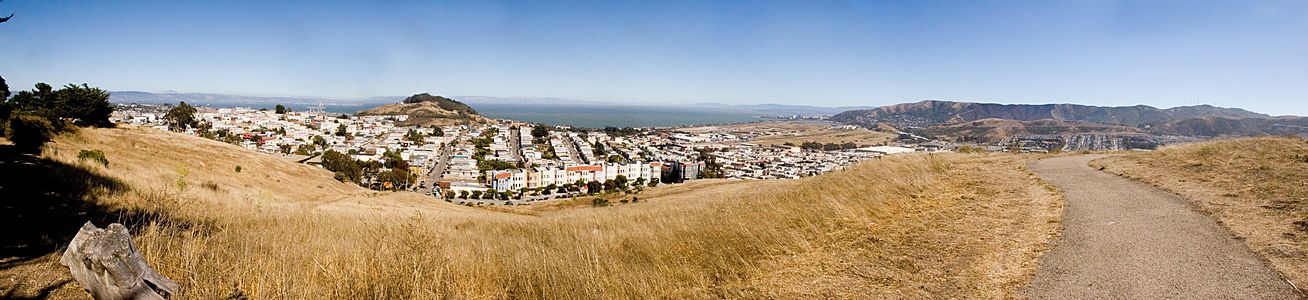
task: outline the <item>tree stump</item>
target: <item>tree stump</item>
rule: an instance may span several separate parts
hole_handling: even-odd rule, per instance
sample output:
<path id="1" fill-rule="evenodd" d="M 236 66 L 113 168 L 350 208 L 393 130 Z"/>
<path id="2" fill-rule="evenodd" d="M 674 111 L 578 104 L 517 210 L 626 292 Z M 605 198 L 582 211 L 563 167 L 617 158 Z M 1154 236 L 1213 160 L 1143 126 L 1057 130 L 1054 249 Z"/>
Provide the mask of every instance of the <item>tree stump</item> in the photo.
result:
<path id="1" fill-rule="evenodd" d="M 82 226 L 61 257 L 60 263 L 69 268 L 74 279 L 80 284 L 97 300 L 122 299 L 166 299 L 177 291 L 178 284 L 149 267 L 136 249 L 127 229 L 119 223 L 112 223 L 104 229 L 98 228 L 89 221 Z"/>

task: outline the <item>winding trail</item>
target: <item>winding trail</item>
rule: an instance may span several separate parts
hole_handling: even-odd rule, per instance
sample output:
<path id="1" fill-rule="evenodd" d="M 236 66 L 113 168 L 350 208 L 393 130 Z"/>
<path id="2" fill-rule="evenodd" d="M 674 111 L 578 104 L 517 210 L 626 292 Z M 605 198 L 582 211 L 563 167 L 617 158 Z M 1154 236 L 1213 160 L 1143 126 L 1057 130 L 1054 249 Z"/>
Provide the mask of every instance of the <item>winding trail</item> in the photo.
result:
<path id="1" fill-rule="evenodd" d="M 1026 289 L 1026 294 L 1034 299 L 1301 299 L 1302 295 L 1215 221 L 1201 213 L 1185 199 L 1146 185 L 1091 168 L 1087 163 L 1103 155 L 1083 155 L 1042 159 L 1029 167 L 1037 176 L 1059 188 L 1066 196 L 1062 236 L 1053 249 L 1039 260 L 1035 277 Z"/>

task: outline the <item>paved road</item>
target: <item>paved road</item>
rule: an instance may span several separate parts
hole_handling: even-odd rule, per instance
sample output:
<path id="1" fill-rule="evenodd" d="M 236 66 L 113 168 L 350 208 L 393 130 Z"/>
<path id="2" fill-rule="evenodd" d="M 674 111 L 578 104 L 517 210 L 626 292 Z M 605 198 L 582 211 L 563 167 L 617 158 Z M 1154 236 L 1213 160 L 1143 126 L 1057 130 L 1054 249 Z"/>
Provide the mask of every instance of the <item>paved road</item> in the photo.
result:
<path id="1" fill-rule="evenodd" d="M 508 137 L 509 149 L 511 156 L 518 161 L 526 163 L 521 153 L 520 135 L 521 135 L 519 130 L 510 129 Z"/>
<path id="2" fill-rule="evenodd" d="M 1037 299 L 1303 299 L 1301 295 L 1220 225 L 1198 211 L 1187 200 L 1146 185 L 1093 169 L 1087 165 L 1089 161 L 1102 156 L 1085 155 L 1044 159 L 1031 164 L 1031 169 L 1036 175 L 1058 187 L 1067 196 L 1063 222 L 1063 235 L 1054 248 L 1039 261 L 1035 277 L 1026 291 L 1029 297 Z"/>
<path id="3" fill-rule="evenodd" d="M 427 184 L 426 188 L 420 189 L 419 192 L 426 194 L 433 191 L 438 185 L 438 184 L 443 178 L 445 172 L 448 168 L 448 163 L 453 150 L 449 143 L 443 143 L 437 155 L 437 163 L 424 176 L 424 182 Z M 454 140 L 458 140 L 458 138 L 462 136 L 461 134 L 454 137 Z"/>

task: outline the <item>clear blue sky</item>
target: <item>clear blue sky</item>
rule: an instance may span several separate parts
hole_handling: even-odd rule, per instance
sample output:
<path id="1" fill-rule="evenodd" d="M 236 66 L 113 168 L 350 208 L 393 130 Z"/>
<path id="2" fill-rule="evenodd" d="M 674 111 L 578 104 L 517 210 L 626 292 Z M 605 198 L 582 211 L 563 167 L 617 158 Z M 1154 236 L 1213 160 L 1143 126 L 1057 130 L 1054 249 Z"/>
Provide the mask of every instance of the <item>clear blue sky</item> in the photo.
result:
<path id="1" fill-rule="evenodd" d="M 445 95 L 557 97 L 636 103 L 778 103 L 824 105 L 880 105 L 929 99 L 1023 103 L 1065 102 L 1105 105 L 1143 104 L 1164 107 L 1202 103 L 1242 107 L 1267 113 L 1308 115 L 1308 1 L 774 1 L 739 1 L 395 2 L 384 4 L 338 1 L 305 1 L 274 3 L 259 1 L 59 1 L 7 0 L 0 2 L 0 15 L 17 14 L 11 22 L 0 24 L 0 72 L 14 89 L 28 89 L 37 80 L 55 84 L 85 82 L 112 90 L 212 92 L 254 95 L 293 95 L 350 98 L 430 92 Z"/>

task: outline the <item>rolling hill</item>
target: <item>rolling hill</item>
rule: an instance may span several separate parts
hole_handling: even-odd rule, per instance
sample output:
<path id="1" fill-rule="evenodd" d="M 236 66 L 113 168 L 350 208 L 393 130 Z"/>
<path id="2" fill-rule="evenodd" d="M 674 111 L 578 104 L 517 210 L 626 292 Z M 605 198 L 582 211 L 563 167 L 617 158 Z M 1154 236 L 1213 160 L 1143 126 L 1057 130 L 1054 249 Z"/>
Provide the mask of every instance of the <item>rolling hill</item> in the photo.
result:
<path id="1" fill-rule="evenodd" d="M 360 111 L 356 114 L 362 116 L 401 115 L 407 115 L 408 119 L 398 122 L 398 126 L 421 126 L 436 125 L 440 126 L 447 125 L 477 123 L 486 123 L 490 120 L 477 114 L 473 108 L 459 101 L 440 96 L 434 96 L 427 93 L 412 95 L 400 103 L 388 104 Z"/>
<path id="2" fill-rule="evenodd" d="M 227 298 L 237 294 L 252 298 L 754 298 L 845 298 L 879 294 L 902 299 L 938 295 L 972 295 L 985 298 L 1012 298 L 1032 276 L 1036 260 L 1057 230 L 1061 199 L 1022 168 L 1036 156 L 997 154 L 910 155 L 873 161 L 833 173 L 797 180 L 661 186 L 640 195 L 604 195 L 615 200 L 639 197 L 639 204 L 615 201 L 613 206 L 568 208 L 525 215 L 459 206 L 409 192 L 375 192 L 335 181 L 330 172 L 220 142 L 145 128 L 108 129 L 85 128 L 56 138 L 40 157 L 16 154 L 0 142 L 0 188 L 6 192 L 0 223 L 26 239 L 6 238 L 2 250 L 27 249 L 22 256 L 0 258 L 0 292 L 9 297 L 86 297 L 57 261 L 61 243 L 84 221 L 127 223 L 144 258 L 159 271 L 182 284 L 182 298 Z M 106 166 L 76 158 L 81 150 L 103 150 Z"/>
<path id="3" fill-rule="evenodd" d="M 1143 105 L 1120 107 L 1106 107 L 1069 104 L 1007 104 L 960 102 L 933 100 L 926 100 L 921 102 L 900 104 L 865 110 L 856 110 L 843 112 L 832 117 L 833 121 L 870 127 L 880 123 L 888 123 L 897 128 L 925 127 L 974 121 L 984 119 L 1005 119 L 1021 121 L 1051 120 L 1134 126 L 1150 123 L 1160 123 L 1199 117 L 1269 118 L 1271 116 L 1234 108 L 1223 108 L 1204 105 L 1179 107 L 1163 109 Z"/>
<path id="4" fill-rule="evenodd" d="M 1024 121 L 991 118 L 951 124 L 928 127 L 916 131 L 917 133 L 932 136 L 945 136 L 954 137 L 962 141 L 987 141 L 1000 140 L 1018 135 L 1047 135 L 1070 134 L 1115 134 L 1119 135 L 1132 134 L 1141 134 L 1145 132 L 1138 128 L 1126 126 L 1072 121 L 1062 121 L 1047 119 Z"/>
<path id="5" fill-rule="evenodd" d="M 999 104 L 928 100 L 919 102 L 893 105 L 871 109 L 846 111 L 831 117 L 833 121 L 883 130 L 904 131 L 946 140 L 989 143 L 1017 137 L 1094 135 L 1120 137 L 1129 137 L 1143 141 L 1168 139 L 1179 136 L 1187 138 L 1238 137 L 1269 135 L 1295 135 L 1308 136 L 1308 118 L 1289 116 L 1277 117 L 1236 108 L 1225 108 L 1206 105 L 1186 106 L 1163 109 L 1147 106 L 1104 107 L 1069 104 Z"/>
<path id="6" fill-rule="evenodd" d="M 1151 124 L 1147 124 L 1140 126 L 1151 133 L 1164 135 L 1199 136 L 1206 137 L 1239 136 L 1284 135 L 1301 135 L 1308 134 L 1308 118 L 1287 116 L 1268 118 L 1240 118 L 1205 116 Z"/>

